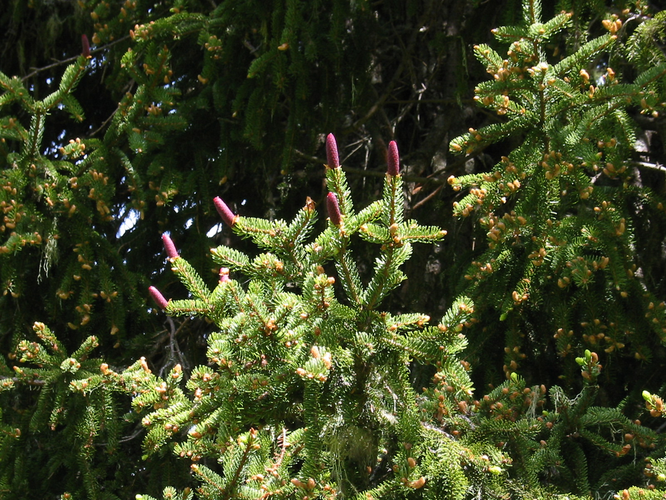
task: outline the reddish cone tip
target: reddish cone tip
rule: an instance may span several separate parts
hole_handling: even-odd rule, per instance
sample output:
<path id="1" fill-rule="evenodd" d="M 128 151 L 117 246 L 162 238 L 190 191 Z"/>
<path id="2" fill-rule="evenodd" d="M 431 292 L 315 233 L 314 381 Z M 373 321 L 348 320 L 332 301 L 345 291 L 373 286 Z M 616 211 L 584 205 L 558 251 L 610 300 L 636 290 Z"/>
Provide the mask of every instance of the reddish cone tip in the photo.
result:
<path id="1" fill-rule="evenodd" d="M 340 226 L 342 218 L 337 197 L 334 193 L 328 193 L 326 202 L 327 204 L 327 209 L 329 216 L 331 222 L 336 226 Z"/>
<path id="2" fill-rule="evenodd" d="M 175 245 L 172 240 L 168 234 L 164 233 L 162 236 L 163 244 L 169 259 L 175 259 L 179 257 L 179 255 L 176 249 Z"/>
<path id="3" fill-rule="evenodd" d="M 81 37 L 82 45 L 82 55 L 86 58 L 90 57 L 90 47 L 88 39 L 86 35 L 82 33 Z"/>
<path id="4" fill-rule="evenodd" d="M 157 304 L 163 310 L 167 308 L 168 302 L 160 292 L 154 286 L 150 286 L 149 288 L 149 292 L 153 299 Z"/>
<path id="5" fill-rule="evenodd" d="M 400 163 L 398 150 L 397 145 L 395 141 L 391 141 L 388 146 L 387 163 L 387 173 L 392 176 L 397 176 L 400 171 Z"/>
<path id="6" fill-rule="evenodd" d="M 221 283 L 230 281 L 229 272 L 230 272 L 229 268 L 223 267 L 219 269 L 219 280 Z"/>
<path id="7" fill-rule="evenodd" d="M 231 227 L 235 224 L 238 216 L 233 213 L 222 199 L 216 196 L 213 201 L 217 211 L 224 223 Z"/>
<path id="8" fill-rule="evenodd" d="M 335 169 L 340 167 L 339 160 L 338 150 L 337 145 L 335 138 L 332 134 L 328 134 L 326 142 L 327 167 Z"/>

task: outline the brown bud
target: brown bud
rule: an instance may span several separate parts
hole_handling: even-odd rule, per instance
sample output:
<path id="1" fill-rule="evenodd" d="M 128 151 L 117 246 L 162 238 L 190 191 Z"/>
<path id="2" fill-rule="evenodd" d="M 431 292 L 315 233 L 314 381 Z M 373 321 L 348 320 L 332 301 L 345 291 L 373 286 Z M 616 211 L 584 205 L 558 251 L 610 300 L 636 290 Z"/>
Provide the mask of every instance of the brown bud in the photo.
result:
<path id="1" fill-rule="evenodd" d="M 291 483 L 295 486 L 299 488 L 305 488 L 306 486 L 306 484 L 296 478 L 292 478 L 294 479 L 291 479 Z"/>
<path id="2" fill-rule="evenodd" d="M 418 489 L 423 487 L 425 485 L 426 481 L 425 477 L 421 476 L 418 480 L 411 481 L 406 485 L 409 487 L 414 489 Z"/>

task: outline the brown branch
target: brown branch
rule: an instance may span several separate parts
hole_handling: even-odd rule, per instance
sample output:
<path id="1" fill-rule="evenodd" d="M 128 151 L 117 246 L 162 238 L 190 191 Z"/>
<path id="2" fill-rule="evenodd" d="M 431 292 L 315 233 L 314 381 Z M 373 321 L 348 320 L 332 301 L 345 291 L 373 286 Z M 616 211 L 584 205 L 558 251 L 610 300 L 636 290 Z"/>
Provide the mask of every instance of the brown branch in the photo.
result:
<path id="1" fill-rule="evenodd" d="M 472 99 L 460 99 L 460 100 L 452 98 L 444 99 L 436 99 L 393 99 L 385 101 L 385 104 L 457 104 L 460 102 L 467 104 L 472 104 L 476 102 Z"/>
<path id="2" fill-rule="evenodd" d="M 44 71 L 63 65 L 68 64 L 76 60 L 81 54 L 77 54 L 77 55 L 61 60 L 55 62 L 46 66 L 38 68 L 29 68 L 33 71 L 20 79 L 24 81 Z M 127 35 L 119 39 L 90 51 L 91 54 L 93 54 L 104 50 L 131 37 Z"/>
<path id="3" fill-rule="evenodd" d="M 415 204 L 411 209 L 414 210 L 418 209 L 420 207 L 426 203 L 431 199 L 444 187 L 444 183 L 442 183 L 434 190 L 424 198 Z"/>
<path id="4" fill-rule="evenodd" d="M 404 69 L 405 65 L 403 60 L 394 74 L 384 93 L 371 107 L 365 115 L 343 131 L 343 136 L 357 130 L 375 114 L 385 103 L 387 101 Z"/>
<path id="5" fill-rule="evenodd" d="M 118 110 L 118 108 L 116 108 L 109 116 L 109 117 L 105 119 L 103 123 L 95 130 L 89 134 L 89 137 L 93 137 L 104 128 L 108 125 L 108 124 L 113 118 Z"/>
<path id="6" fill-rule="evenodd" d="M 226 498 L 232 498 L 231 495 L 234 494 L 240 479 L 241 472 L 247 461 L 251 450 L 252 450 L 255 441 L 256 431 L 255 429 L 251 428 L 249 432 L 250 436 L 242 456 L 241 460 L 235 470 L 232 478 L 227 487 L 222 490 Z"/>

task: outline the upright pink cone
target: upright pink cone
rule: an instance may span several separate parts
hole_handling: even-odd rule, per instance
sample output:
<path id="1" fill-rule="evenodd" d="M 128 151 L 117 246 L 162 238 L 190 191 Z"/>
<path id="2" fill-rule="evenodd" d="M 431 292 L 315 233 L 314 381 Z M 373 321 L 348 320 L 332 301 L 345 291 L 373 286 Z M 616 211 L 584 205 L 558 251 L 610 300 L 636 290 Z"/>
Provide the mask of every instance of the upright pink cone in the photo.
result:
<path id="1" fill-rule="evenodd" d="M 328 214 L 331 222 L 336 226 L 341 226 L 342 218 L 338 201 L 337 196 L 333 193 L 328 192 L 326 201 Z"/>
<path id="2" fill-rule="evenodd" d="M 87 35 L 83 34 L 81 35 L 82 47 L 82 55 L 86 58 L 90 57 L 90 47 Z"/>
<path id="3" fill-rule="evenodd" d="M 328 134 L 326 141 L 326 143 L 327 167 L 335 169 L 340 167 L 338 151 L 337 144 L 335 138 L 333 134 Z"/>
<path id="4" fill-rule="evenodd" d="M 169 235 L 163 232 L 162 236 L 163 244 L 169 259 L 175 259 L 179 257 L 179 255 L 176 249 L 175 245 Z"/>
<path id="5" fill-rule="evenodd" d="M 237 215 L 233 213 L 222 199 L 216 196 L 213 201 L 217 211 L 222 219 L 224 223 L 231 227 L 235 224 L 238 217 Z"/>
<path id="6" fill-rule="evenodd" d="M 387 163 L 387 173 L 392 176 L 396 176 L 399 175 L 400 169 L 400 163 L 398 149 L 397 145 L 395 141 L 391 141 L 388 146 Z"/>
<path id="7" fill-rule="evenodd" d="M 161 293 L 158 289 L 153 286 L 149 286 L 149 292 L 153 299 L 157 304 L 163 310 L 167 308 L 168 302 Z"/>

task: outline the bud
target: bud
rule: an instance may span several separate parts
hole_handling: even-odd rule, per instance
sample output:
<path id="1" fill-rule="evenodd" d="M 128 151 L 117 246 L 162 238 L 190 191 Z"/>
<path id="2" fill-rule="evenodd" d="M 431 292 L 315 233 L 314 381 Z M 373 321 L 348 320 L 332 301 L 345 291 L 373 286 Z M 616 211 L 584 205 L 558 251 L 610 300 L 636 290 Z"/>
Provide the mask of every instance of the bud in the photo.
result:
<path id="1" fill-rule="evenodd" d="M 306 204 L 304 208 L 303 209 L 308 212 L 313 212 L 315 208 L 315 203 L 309 196 L 307 197 L 306 198 Z"/>
<path id="2" fill-rule="evenodd" d="M 329 216 L 330 220 L 335 226 L 339 227 L 341 223 L 342 218 L 338 202 L 337 196 L 333 193 L 328 193 L 327 198 L 327 209 Z"/>
<path id="3" fill-rule="evenodd" d="M 395 176 L 399 175 L 400 168 L 399 155 L 397 145 L 395 141 L 391 141 L 388 148 L 387 163 L 387 171 L 388 175 Z"/>
<path id="4" fill-rule="evenodd" d="M 218 212 L 224 223 L 231 227 L 236 223 L 238 216 L 233 213 L 222 199 L 216 196 L 213 201 L 216 209 Z"/>
<path id="5" fill-rule="evenodd" d="M 334 169 L 340 167 L 339 160 L 337 144 L 335 138 L 332 133 L 327 136 L 326 143 L 327 166 Z"/>
<path id="6" fill-rule="evenodd" d="M 90 47 L 88 39 L 86 35 L 82 33 L 81 37 L 82 47 L 82 53 L 83 57 L 88 58 L 90 57 Z"/>
<path id="7" fill-rule="evenodd" d="M 175 259 L 179 257 L 179 255 L 173 242 L 168 234 L 164 233 L 163 232 L 162 237 L 163 244 L 169 259 Z"/>
<path id="8" fill-rule="evenodd" d="M 426 482 L 426 478 L 422 476 L 418 479 L 413 481 L 407 482 L 407 486 L 414 489 L 418 489 L 422 488 L 425 484 Z"/>
<path id="9" fill-rule="evenodd" d="M 219 269 L 219 282 L 226 282 L 230 281 L 229 274 L 229 268 L 223 267 Z"/>
<path id="10" fill-rule="evenodd" d="M 154 286 L 150 286 L 149 288 L 149 292 L 153 299 L 162 310 L 166 309 L 168 302 L 160 292 Z"/>
<path id="11" fill-rule="evenodd" d="M 293 478 L 292 480 L 291 478 L 291 483 L 295 486 L 299 488 L 304 488 L 306 487 L 306 483 L 304 483 L 298 479 L 297 478 Z"/>

